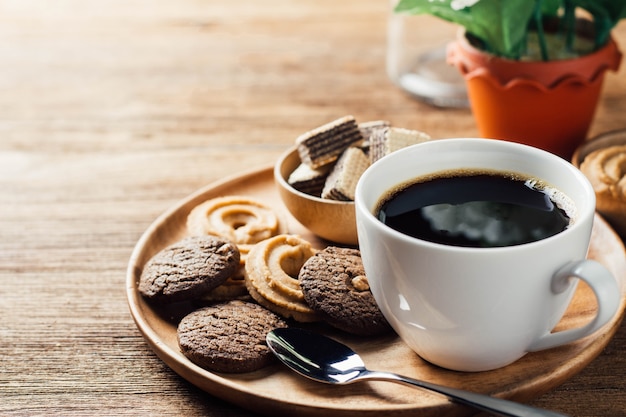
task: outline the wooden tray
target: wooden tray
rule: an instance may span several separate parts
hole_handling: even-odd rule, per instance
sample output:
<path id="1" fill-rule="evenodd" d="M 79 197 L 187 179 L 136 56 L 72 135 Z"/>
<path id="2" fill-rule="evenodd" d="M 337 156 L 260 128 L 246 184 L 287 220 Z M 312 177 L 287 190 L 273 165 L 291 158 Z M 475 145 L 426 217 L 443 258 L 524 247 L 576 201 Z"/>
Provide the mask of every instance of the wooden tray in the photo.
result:
<path id="1" fill-rule="evenodd" d="M 272 168 L 268 168 L 236 176 L 210 185 L 185 199 L 154 221 L 137 243 L 130 259 L 127 274 L 127 295 L 131 313 L 137 326 L 152 349 L 169 367 L 193 384 L 213 395 L 248 409 L 268 415 L 280 413 L 296 416 L 384 416 L 468 416 L 476 411 L 449 402 L 439 395 L 386 382 L 370 382 L 339 387 L 316 383 L 296 375 L 279 363 L 252 373 L 230 375 L 209 372 L 193 364 L 180 353 L 176 337 L 176 328 L 179 312 L 154 311 L 137 292 L 137 282 L 145 262 L 162 248 L 184 237 L 186 217 L 191 209 L 205 200 L 222 195 L 247 195 L 265 202 L 286 218 L 290 233 L 299 234 L 320 248 L 325 244 L 305 229 L 286 212 L 275 189 Z M 415 354 L 395 335 L 366 340 L 344 334 L 322 327 L 316 328 L 348 344 L 364 357 L 366 365 L 372 369 L 391 371 L 445 385 L 524 402 L 554 388 L 581 370 L 601 352 L 616 331 L 623 316 L 626 302 L 626 257 L 622 242 L 604 220 L 596 216 L 589 256 L 609 268 L 618 281 L 623 295 L 618 314 L 596 334 L 566 346 L 529 354 L 513 364 L 497 370 L 478 373 L 464 373 L 445 370 L 426 363 Z M 562 329 L 578 326 L 593 316 L 596 308 L 594 295 L 582 281 L 571 305 L 558 327 Z"/>

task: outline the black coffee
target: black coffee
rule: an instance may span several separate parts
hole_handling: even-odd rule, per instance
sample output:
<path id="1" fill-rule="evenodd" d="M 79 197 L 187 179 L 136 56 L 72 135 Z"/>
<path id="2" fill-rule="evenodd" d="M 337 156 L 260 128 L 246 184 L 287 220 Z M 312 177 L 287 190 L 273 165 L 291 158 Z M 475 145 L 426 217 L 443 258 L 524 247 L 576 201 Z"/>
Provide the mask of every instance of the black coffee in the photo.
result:
<path id="1" fill-rule="evenodd" d="M 516 174 L 496 172 L 449 172 L 440 174 L 398 187 L 382 199 L 376 211 L 379 220 L 396 230 L 410 236 L 429 241 L 449 245 L 471 247 L 497 247 L 517 245 L 540 240 L 556 234 L 566 229 L 570 223 L 570 216 L 554 202 L 566 199 L 562 193 Z"/>

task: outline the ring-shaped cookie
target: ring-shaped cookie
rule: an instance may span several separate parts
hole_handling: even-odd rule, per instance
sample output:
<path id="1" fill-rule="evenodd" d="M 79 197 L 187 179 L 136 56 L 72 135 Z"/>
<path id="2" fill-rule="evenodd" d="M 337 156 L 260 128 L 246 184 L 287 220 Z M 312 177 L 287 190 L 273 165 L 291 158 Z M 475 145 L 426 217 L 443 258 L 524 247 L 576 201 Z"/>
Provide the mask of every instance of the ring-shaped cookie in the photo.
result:
<path id="1" fill-rule="evenodd" d="M 581 170 L 590 180 L 596 192 L 605 193 L 613 198 L 626 201 L 626 144 L 619 146 L 613 146 L 597 150 L 586 156 L 581 166 Z"/>
<path id="2" fill-rule="evenodd" d="M 249 197 L 239 196 L 224 196 L 209 200 L 193 208 L 187 219 L 187 227 L 190 234 L 195 235 L 211 234 L 226 238 L 236 244 L 254 244 L 282 232 L 282 224 L 275 212 L 262 203 Z"/>
<path id="3" fill-rule="evenodd" d="M 291 318 L 301 322 L 311 322 L 319 320 L 316 313 L 305 302 L 297 277 L 301 267 L 315 252 L 310 243 L 297 236 L 282 234 L 263 241 L 253 246 L 247 257 L 245 278 L 247 287 L 250 294 L 258 303 L 286 318 Z"/>
<path id="4" fill-rule="evenodd" d="M 624 214 L 626 211 L 626 145 L 617 145 L 596 150 L 586 156 L 580 166 L 580 169 L 583 173 L 590 181 L 596 194 L 596 206 L 598 211 L 615 227 L 617 232 L 626 236 L 626 218 Z"/>

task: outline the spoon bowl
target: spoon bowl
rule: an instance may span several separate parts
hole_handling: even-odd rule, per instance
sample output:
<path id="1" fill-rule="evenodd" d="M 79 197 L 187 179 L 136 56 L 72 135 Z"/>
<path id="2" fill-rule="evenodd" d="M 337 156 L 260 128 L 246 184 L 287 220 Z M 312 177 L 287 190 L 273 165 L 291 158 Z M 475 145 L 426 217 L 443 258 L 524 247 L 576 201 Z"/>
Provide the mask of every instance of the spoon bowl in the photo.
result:
<path id="1" fill-rule="evenodd" d="M 316 381 L 331 384 L 346 384 L 368 380 L 381 380 L 395 382 L 432 391 L 446 396 L 452 401 L 502 416 L 517 417 L 567 417 L 563 414 L 540 409 L 498 398 L 434 384 L 388 372 L 372 371 L 367 369 L 361 357 L 346 345 L 323 335 L 306 330 L 292 327 L 275 329 L 266 336 L 267 345 L 280 361 L 299 374 Z"/>

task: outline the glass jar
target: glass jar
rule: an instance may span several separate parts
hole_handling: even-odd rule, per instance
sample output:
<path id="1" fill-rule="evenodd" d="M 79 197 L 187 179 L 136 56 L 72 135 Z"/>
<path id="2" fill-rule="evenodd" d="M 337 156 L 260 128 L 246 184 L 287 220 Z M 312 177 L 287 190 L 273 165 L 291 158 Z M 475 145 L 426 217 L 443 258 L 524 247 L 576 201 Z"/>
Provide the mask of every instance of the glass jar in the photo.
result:
<path id="1" fill-rule="evenodd" d="M 388 20 L 387 55 L 386 67 L 388 76 L 399 87 L 416 98 L 434 106 L 461 108 L 468 107 L 467 93 L 464 79 L 457 69 L 447 64 L 446 59 L 446 45 L 456 37 L 458 26 L 430 15 L 407 15 L 393 12 L 398 0 L 390 0 L 390 8 Z"/>

